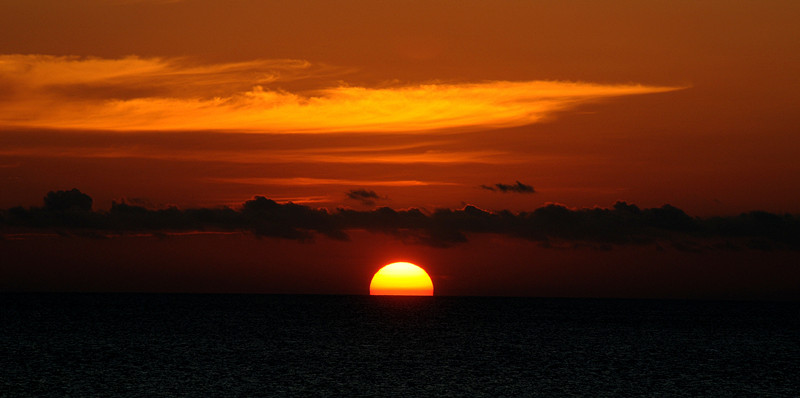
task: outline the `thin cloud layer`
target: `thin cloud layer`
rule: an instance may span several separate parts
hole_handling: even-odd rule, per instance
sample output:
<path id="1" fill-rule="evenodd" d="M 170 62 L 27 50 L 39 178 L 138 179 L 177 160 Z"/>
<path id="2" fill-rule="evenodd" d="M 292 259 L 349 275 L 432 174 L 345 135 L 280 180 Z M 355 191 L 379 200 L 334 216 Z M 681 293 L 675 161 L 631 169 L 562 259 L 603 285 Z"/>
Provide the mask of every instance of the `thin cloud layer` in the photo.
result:
<path id="1" fill-rule="evenodd" d="M 228 183 L 235 183 L 251 185 L 263 185 L 300 186 L 335 185 L 355 185 L 378 186 L 408 187 L 413 186 L 448 185 L 459 185 L 455 183 L 436 181 L 406 180 L 366 180 L 344 179 L 309 178 L 305 177 L 283 178 L 264 178 L 255 177 L 251 178 L 210 178 L 207 180 Z"/>
<path id="2" fill-rule="evenodd" d="M 246 148 L 237 150 L 226 150 L 209 147 L 171 148 L 167 149 L 154 145 L 143 145 L 75 146 L 57 146 L 45 144 L 25 145 L 7 143 L 6 147 L 0 148 L 0 155 L 72 158 L 128 158 L 193 161 L 219 161 L 235 163 L 277 163 L 308 162 L 331 163 L 375 163 L 398 164 L 423 163 L 435 164 L 448 163 L 468 163 L 501 164 L 518 163 L 523 161 L 523 157 L 515 157 L 506 152 L 487 150 L 479 150 L 473 151 L 429 149 L 420 145 L 416 148 L 409 146 L 404 152 L 379 146 L 367 148 L 313 148 L 279 149 Z"/>
<path id="3" fill-rule="evenodd" d="M 619 201 L 610 208 L 571 209 L 559 204 L 550 204 L 530 212 L 513 213 L 508 211 L 489 212 L 470 205 L 458 210 L 440 209 L 430 213 L 418 209 L 396 210 L 386 207 L 365 211 L 338 208 L 334 211 L 292 203 L 283 204 L 260 196 L 245 202 L 241 208 L 152 209 L 124 203 L 113 203 L 109 212 L 92 211 L 92 198 L 75 189 L 70 191 L 52 191 L 45 196 L 43 207 L 22 208 L 18 207 L 0 211 L 0 225 L 6 232 L 18 228 L 56 229 L 62 233 L 70 230 L 87 236 L 102 237 L 117 233 L 146 232 L 159 234 L 192 231 L 249 231 L 257 235 L 298 240 L 310 240 L 317 234 L 340 240 L 348 240 L 348 231 L 359 229 L 391 235 L 408 243 L 447 247 L 467 242 L 469 235 L 483 233 L 504 235 L 538 242 L 545 247 L 593 247 L 599 249 L 611 249 L 615 245 L 665 244 L 677 250 L 688 251 L 723 250 L 800 250 L 800 217 L 753 211 L 730 217 L 696 218 L 671 205 L 641 209 L 635 205 Z M 372 198 L 378 196 L 373 190 L 349 191 L 356 198 Z"/>
<path id="4" fill-rule="evenodd" d="M 584 103 L 611 97 L 672 91 L 681 87 L 660 87 L 631 84 L 615 85 L 574 82 L 542 81 L 496 81 L 454 84 L 421 84 L 379 88 L 333 85 L 319 78 L 329 72 L 305 61 L 291 60 L 259 60 L 227 64 L 194 65 L 182 59 L 128 57 L 120 59 L 65 57 L 42 55 L 1 55 L 0 60 L 0 100 L 4 105 L 0 111 L 0 126 L 132 131 L 137 130 L 221 130 L 225 131 L 321 133 L 328 132 L 417 132 L 444 129 L 468 129 L 510 127 L 534 123 L 559 111 Z M 317 89 L 292 92 L 279 88 L 280 83 L 299 79 L 319 79 Z"/>

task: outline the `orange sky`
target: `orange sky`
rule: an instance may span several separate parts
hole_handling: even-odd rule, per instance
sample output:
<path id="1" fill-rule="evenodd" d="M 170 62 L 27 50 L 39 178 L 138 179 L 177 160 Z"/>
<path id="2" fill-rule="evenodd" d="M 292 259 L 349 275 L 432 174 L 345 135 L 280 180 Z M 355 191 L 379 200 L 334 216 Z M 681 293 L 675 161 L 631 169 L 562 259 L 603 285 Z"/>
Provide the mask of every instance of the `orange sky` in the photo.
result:
<path id="1" fill-rule="evenodd" d="M 6 0 L 0 2 L 0 208 L 40 205 L 47 191 L 77 188 L 93 197 L 95 209 L 108 209 L 114 199 L 150 207 L 237 206 L 255 195 L 325 208 L 461 208 L 468 203 L 487 210 L 531 211 L 553 201 L 572 207 L 609 206 L 619 200 L 650 208 L 669 203 L 697 216 L 730 215 L 752 210 L 800 214 L 800 1 L 484 1 L 470 0 L 417 2 L 352 0 L 271 2 L 254 0 Z M 520 183 L 534 187 L 535 193 L 502 192 L 493 186 Z M 347 197 L 354 190 L 375 191 L 370 201 Z"/>
<path id="2" fill-rule="evenodd" d="M 208 205 L 241 202 L 255 194 L 325 206 L 358 205 L 345 199 L 346 190 L 364 188 L 376 191 L 390 207 L 457 207 L 466 202 L 490 209 L 529 209 L 550 201 L 576 206 L 607 206 L 620 199 L 649 206 L 671 203 L 694 214 L 730 214 L 745 210 L 800 211 L 800 144 L 797 132 L 800 98 L 798 4 L 792 1 L 740 2 L 599 2 L 595 3 L 444 1 L 425 3 L 351 1 L 339 2 L 307 1 L 280 3 L 254 1 L 42 1 L 5 1 L 0 14 L 0 187 L 4 192 L 0 207 L 37 204 L 44 191 L 77 187 L 91 194 L 99 207 L 107 207 L 111 199 L 138 198 L 159 204 Z M 503 195 L 480 189 L 480 185 L 517 182 L 535 186 L 535 195 Z"/>

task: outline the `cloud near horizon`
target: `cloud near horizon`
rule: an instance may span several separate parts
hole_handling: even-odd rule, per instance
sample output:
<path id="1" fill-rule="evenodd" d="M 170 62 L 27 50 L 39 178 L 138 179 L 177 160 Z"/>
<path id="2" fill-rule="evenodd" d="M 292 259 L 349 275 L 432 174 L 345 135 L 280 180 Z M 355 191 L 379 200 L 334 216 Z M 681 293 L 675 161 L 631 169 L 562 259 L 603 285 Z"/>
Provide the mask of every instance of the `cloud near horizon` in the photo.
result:
<path id="1" fill-rule="evenodd" d="M 402 180 L 367 180 L 345 179 L 320 178 L 298 177 L 278 178 L 260 177 L 244 177 L 240 178 L 206 178 L 210 181 L 251 185 L 270 185 L 293 186 L 339 185 L 356 185 L 379 186 L 407 187 L 414 186 L 445 185 L 460 185 L 456 183 L 440 181 Z"/>
<path id="2" fill-rule="evenodd" d="M 492 186 L 484 185 L 479 186 L 483 189 L 495 192 L 508 193 L 518 193 L 527 194 L 536 193 L 535 189 L 531 185 L 525 184 L 519 181 L 516 181 L 515 184 L 511 184 L 497 183 Z"/>
<path id="3" fill-rule="evenodd" d="M 361 202 L 362 205 L 369 206 L 373 206 L 377 200 L 382 199 L 376 192 L 372 190 L 362 189 L 352 189 L 347 191 L 345 195 L 347 198 Z"/>
<path id="4" fill-rule="evenodd" d="M 293 203 L 282 203 L 260 196 L 244 202 L 240 209 L 227 207 L 180 209 L 174 207 L 155 209 L 124 203 L 114 203 L 108 212 L 92 211 L 92 198 L 76 189 L 68 191 L 51 191 L 45 197 L 43 207 L 0 209 L 0 226 L 5 235 L 19 238 L 14 229 L 19 228 L 24 232 L 34 229 L 55 231 L 68 235 L 71 230 L 77 235 L 102 238 L 131 232 L 161 234 L 197 231 L 248 231 L 260 236 L 309 241 L 319 234 L 338 240 L 348 240 L 348 231 L 359 230 L 388 234 L 407 243 L 441 247 L 449 247 L 467 242 L 471 234 L 496 234 L 539 242 L 544 247 L 557 248 L 586 247 L 607 250 L 617 245 L 656 245 L 660 249 L 665 245 L 676 250 L 698 252 L 709 250 L 800 250 L 800 216 L 753 211 L 736 216 L 703 218 L 689 216 L 682 210 L 668 204 L 657 208 L 643 208 L 620 201 L 609 208 L 589 208 L 573 209 L 557 204 L 548 204 L 531 212 L 487 211 L 468 205 L 461 209 L 440 209 L 430 212 L 414 208 L 402 210 L 383 207 L 367 211 L 339 208 L 332 211 Z M 358 199 L 379 197 L 373 190 L 349 191 Z"/>
<path id="5" fill-rule="evenodd" d="M 683 87 L 650 86 L 635 84 L 599 84 L 583 82 L 544 81 L 491 81 L 464 83 L 407 84 L 388 87 L 359 87 L 325 81 L 333 73 L 324 67 L 300 60 L 256 60 L 247 62 L 195 65 L 184 59 L 128 57 L 118 59 L 41 55 L 0 55 L 0 127 L 22 127 L 127 131 L 170 130 L 214 130 L 262 133 L 279 132 L 314 133 L 337 132 L 418 132 L 445 129 L 472 129 L 510 127 L 535 123 L 560 111 L 584 103 L 611 97 L 672 91 Z M 317 81 L 316 89 L 289 91 L 282 87 L 291 81 L 304 80 Z"/>

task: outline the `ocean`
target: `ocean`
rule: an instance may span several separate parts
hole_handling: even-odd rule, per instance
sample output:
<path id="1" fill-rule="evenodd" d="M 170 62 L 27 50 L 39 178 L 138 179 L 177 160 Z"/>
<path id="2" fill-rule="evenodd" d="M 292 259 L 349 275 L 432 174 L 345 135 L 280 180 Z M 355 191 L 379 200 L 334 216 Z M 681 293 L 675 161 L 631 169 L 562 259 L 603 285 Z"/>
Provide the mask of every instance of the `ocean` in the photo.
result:
<path id="1" fill-rule="evenodd" d="M 413 397 L 436 396 L 492 397 L 609 396 L 755 396 L 800 397 L 800 303 L 780 302 L 690 301 L 461 297 L 381 297 L 359 296 L 273 295 L 112 294 L 5 294 L 1 294 L 0 357 L 0 396 L 180 396 Z"/>

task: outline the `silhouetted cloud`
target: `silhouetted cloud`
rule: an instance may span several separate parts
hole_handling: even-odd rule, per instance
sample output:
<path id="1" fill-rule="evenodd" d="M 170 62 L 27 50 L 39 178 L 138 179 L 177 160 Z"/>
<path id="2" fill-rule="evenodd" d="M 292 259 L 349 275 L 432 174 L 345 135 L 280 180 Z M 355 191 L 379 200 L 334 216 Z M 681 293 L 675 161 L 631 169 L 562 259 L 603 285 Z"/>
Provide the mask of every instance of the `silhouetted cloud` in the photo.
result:
<path id="1" fill-rule="evenodd" d="M 0 211 L 0 227 L 6 230 L 17 228 L 52 228 L 57 232 L 85 236 L 132 232 L 166 233 L 192 231 L 248 231 L 260 236 L 307 241 L 318 234 L 340 240 L 348 240 L 347 231 L 358 229 L 388 234 L 408 243 L 447 247 L 467 242 L 471 234 L 490 233 L 520 238 L 538 242 L 544 247 L 562 248 L 585 247 L 607 250 L 615 245 L 636 244 L 656 244 L 686 251 L 723 250 L 770 250 L 783 249 L 800 250 L 800 216 L 754 211 L 730 217 L 696 218 L 671 205 L 641 209 L 635 205 L 619 201 L 610 208 L 591 208 L 573 209 L 557 204 L 549 204 L 530 212 L 488 211 L 469 205 L 461 209 L 440 209 L 429 213 L 418 209 L 395 210 L 387 207 L 364 211 L 349 209 L 325 210 L 292 203 L 282 204 L 261 196 L 245 202 L 239 210 L 228 207 L 182 209 L 175 207 L 155 209 L 124 203 L 112 203 L 110 211 L 91 211 L 91 197 L 73 188 L 69 191 L 53 191 L 47 194 L 44 207 L 16 207 Z M 362 189 L 349 191 L 347 195 L 359 200 L 375 200 L 377 193 Z"/>
<path id="2" fill-rule="evenodd" d="M 354 200 L 360 201 L 364 205 L 371 206 L 375 205 L 376 200 L 380 199 L 379 195 L 375 191 L 363 189 L 355 189 L 347 192 L 346 194 L 347 198 Z"/>
<path id="3" fill-rule="evenodd" d="M 44 198 L 44 204 L 46 210 L 54 212 L 77 211 L 82 211 L 86 212 L 91 210 L 93 201 L 91 197 L 74 188 L 72 190 L 66 191 L 50 191 Z"/>
<path id="4" fill-rule="evenodd" d="M 517 180 L 515 184 L 508 184 L 498 183 L 493 186 L 481 185 L 480 187 L 483 189 L 497 192 L 508 193 L 535 193 L 533 186 L 521 183 L 521 182 Z"/>

